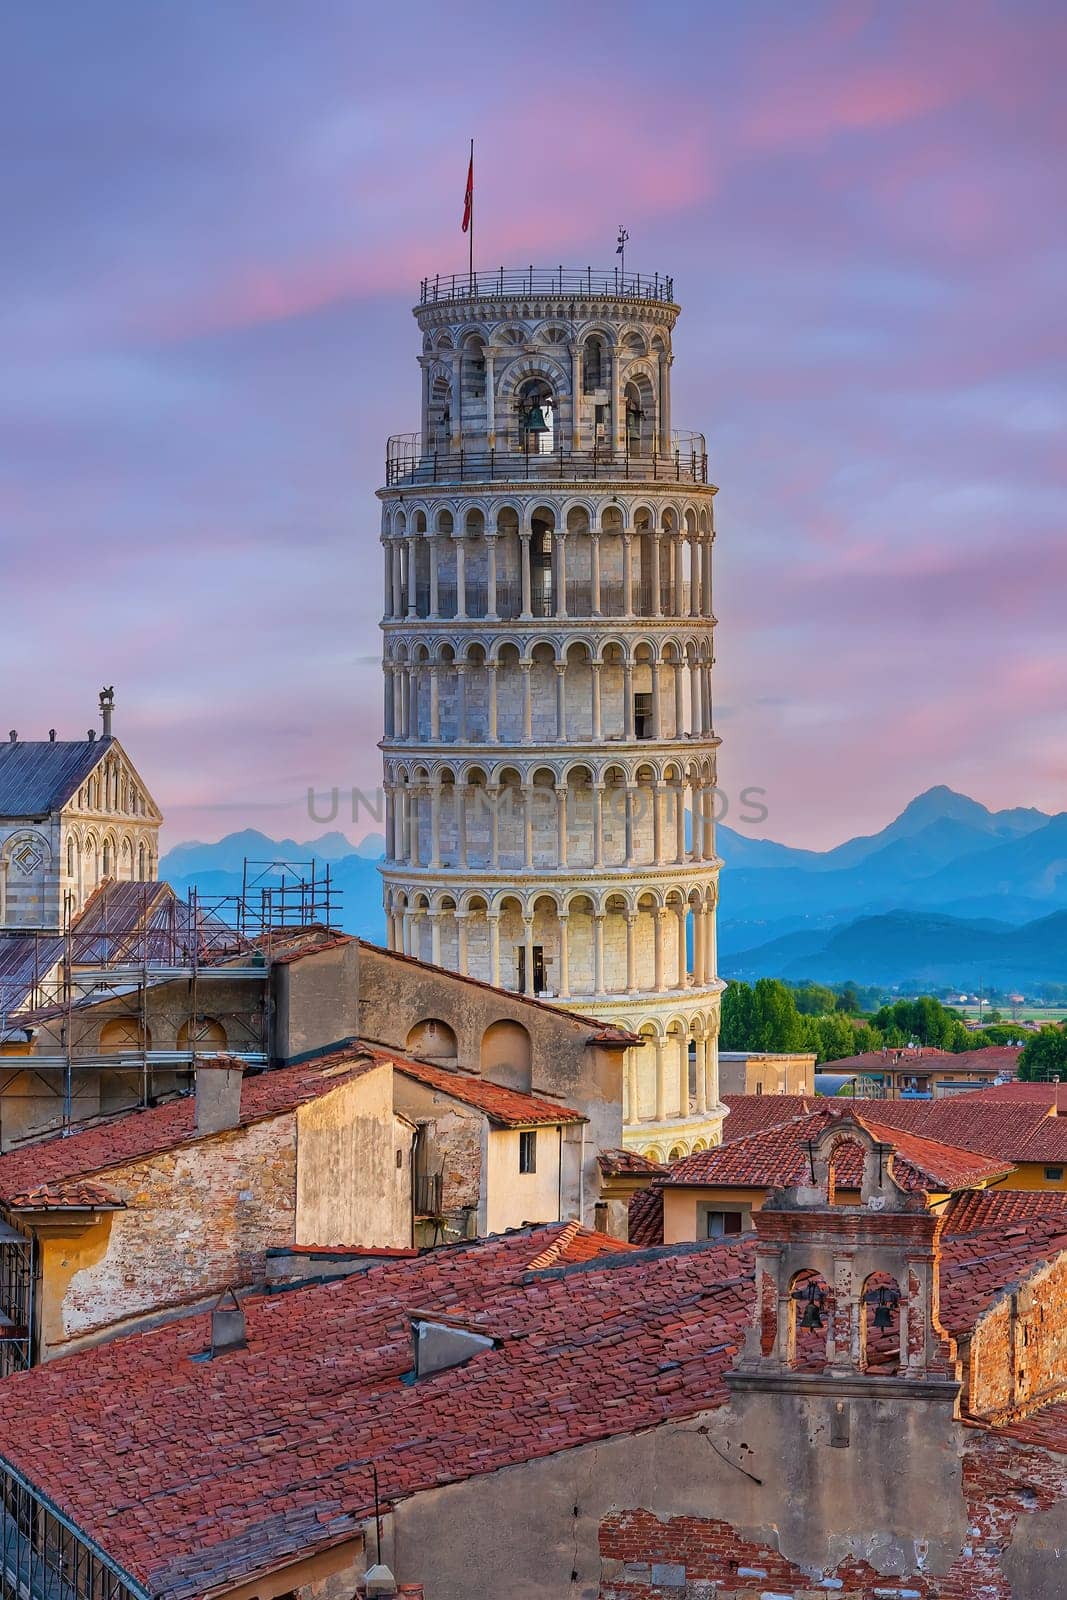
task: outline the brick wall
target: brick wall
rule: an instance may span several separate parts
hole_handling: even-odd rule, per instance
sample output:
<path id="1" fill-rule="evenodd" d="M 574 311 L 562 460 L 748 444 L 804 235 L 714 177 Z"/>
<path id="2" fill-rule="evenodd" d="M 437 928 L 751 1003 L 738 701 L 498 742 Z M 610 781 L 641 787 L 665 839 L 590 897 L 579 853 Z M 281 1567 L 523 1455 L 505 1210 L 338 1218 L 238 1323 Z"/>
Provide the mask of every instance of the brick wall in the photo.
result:
<path id="1" fill-rule="evenodd" d="M 979 1321 L 969 1344 L 965 1373 L 967 1407 L 972 1414 L 1000 1421 L 1025 1414 L 1064 1390 L 1067 1371 L 1067 1251 L 1000 1298 Z"/>
<path id="2" fill-rule="evenodd" d="M 735 1600 L 876 1600 L 1025 1600 L 1060 1600 L 1067 1540 L 1054 1540 L 1045 1527 L 1024 1556 L 1013 1551 L 1013 1543 L 1024 1544 L 1026 1517 L 1062 1507 L 1067 1490 L 1067 1459 L 977 1429 L 966 1436 L 963 1480 L 968 1516 L 968 1541 L 946 1574 L 893 1577 L 878 1573 L 864 1560 L 849 1559 L 821 1572 L 804 1571 L 768 1544 L 743 1538 L 728 1522 L 712 1518 L 676 1517 L 664 1522 L 640 1507 L 607 1516 L 600 1524 L 601 1579 L 598 1600 L 712 1600 L 723 1595 Z"/>

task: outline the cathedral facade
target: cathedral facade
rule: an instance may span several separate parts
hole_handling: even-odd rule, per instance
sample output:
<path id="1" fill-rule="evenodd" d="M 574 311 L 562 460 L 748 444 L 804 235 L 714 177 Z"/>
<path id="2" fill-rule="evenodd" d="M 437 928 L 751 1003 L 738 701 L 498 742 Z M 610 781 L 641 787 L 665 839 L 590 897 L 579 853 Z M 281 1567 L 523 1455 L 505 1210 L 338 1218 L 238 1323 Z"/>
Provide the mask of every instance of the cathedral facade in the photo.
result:
<path id="1" fill-rule="evenodd" d="M 670 390 L 673 330 L 679 313 L 670 279 L 532 269 L 425 281 L 415 314 L 421 335 L 421 431 L 390 440 L 383 500 L 386 847 L 382 876 L 390 945 L 413 955 L 626 1027 L 645 1041 L 629 1053 L 625 1087 L 626 1143 L 660 1159 L 702 1148 L 721 1136 L 717 1051 L 719 995 L 715 932 L 718 870 L 713 812 L 718 741 L 713 727 L 712 486 L 703 437 L 672 430 Z"/>
<path id="2" fill-rule="evenodd" d="M 79 913 L 96 888 L 105 881 L 155 881 L 158 865 L 158 835 L 163 816 L 112 730 L 113 692 L 108 688 L 100 694 L 101 737 L 92 728 L 82 740 L 26 740 L 13 729 L 0 748 L 0 933 L 59 932 Z"/>

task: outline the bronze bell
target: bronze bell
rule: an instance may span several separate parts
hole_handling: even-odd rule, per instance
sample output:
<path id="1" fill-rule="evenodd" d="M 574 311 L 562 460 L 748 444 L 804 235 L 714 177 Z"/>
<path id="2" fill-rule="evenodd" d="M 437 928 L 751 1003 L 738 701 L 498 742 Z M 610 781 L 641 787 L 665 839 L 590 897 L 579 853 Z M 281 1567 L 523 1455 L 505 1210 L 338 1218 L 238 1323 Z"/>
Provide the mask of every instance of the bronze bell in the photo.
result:
<path id="1" fill-rule="evenodd" d="M 535 403 L 527 410 L 524 422 L 524 427 L 527 432 L 540 433 L 548 431 L 548 425 L 541 406 Z"/>
<path id="2" fill-rule="evenodd" d="M 805 1306 L 801 1320 L 801 1327 L 807 1329 L 820 1329 L 824 1327 L 818 1303 L 812 1298 Z"/>
<path id="3" fill-rule="evenodd" d="M 890 1306 L 880 1303 L 875 1307 L 873 1318 L 873 1324 L 876 1329 L 885 1331 L 892 1326 L 892 1312 Z"/>

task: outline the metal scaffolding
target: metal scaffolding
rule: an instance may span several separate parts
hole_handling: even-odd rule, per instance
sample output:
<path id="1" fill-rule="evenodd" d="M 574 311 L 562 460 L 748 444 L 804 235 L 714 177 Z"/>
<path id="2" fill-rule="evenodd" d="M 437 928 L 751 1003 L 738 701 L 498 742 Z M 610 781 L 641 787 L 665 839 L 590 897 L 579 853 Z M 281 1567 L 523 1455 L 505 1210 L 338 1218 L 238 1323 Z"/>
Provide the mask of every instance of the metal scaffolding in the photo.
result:
<path id="1" fill-rule="evenodd" d="M 104 883 L 61 932 L 0 935 L 0 1149 L 22 1136 L 85 1121 L 85 1100 L 89 1116 L 138 1104 L 148 1105 L 188 1087 L 194 1056 L 228 1053 L 255 1067 L 269 1063 L 269 1035 L 266 978 L 272 954 L 295 941 L 301 932 L 333 927 L 339 899 L 327 864 L 245 860 L 239 893 L 206 897 L 193 888 L 182 901 L 166 883 Z M 54 1114 L 10 1136 L 3 1113 L 6 1102 L 47 1101 L 54 1100 Z"/>

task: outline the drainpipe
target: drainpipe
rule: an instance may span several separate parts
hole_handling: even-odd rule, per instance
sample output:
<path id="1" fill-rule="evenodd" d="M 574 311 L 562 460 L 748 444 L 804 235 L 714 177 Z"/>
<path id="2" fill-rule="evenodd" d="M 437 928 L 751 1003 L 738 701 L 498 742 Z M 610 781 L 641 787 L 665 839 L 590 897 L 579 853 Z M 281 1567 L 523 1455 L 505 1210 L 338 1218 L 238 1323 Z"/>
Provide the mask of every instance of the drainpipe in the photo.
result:
<path id="1" fill-rule="evenodd" d="M 557 1220 L 562 1222 L 563 1176 L 563 1128 L 560 1124 L 557 1129 L 558 1137 L 558 1163 L 557 1167 L 558 1183 Z"/>

